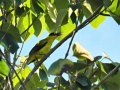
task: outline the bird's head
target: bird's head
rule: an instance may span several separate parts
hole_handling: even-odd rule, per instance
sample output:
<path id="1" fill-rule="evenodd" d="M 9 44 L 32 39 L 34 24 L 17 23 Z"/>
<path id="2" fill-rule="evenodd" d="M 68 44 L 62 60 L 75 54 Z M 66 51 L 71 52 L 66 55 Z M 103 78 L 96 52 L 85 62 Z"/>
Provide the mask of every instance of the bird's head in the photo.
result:
<path id="1" fill-rule="evenodd" d="M 62 33 L 50 33 L 49 36 L 58 36 L 62 35 Z"/>

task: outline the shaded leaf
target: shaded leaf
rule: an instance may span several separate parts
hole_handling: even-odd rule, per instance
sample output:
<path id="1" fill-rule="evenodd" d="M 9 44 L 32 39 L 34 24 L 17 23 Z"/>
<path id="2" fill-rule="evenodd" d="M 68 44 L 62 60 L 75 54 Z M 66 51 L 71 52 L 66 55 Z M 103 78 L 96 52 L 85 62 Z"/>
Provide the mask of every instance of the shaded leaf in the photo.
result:
<path id="1" fill-rule="evenodd" d="M 120 82 L 119 84 L 120 80 L 120 76 L 119 78 L 120 74 L 120 70 L 117 74 L 112 77 L 110 77 L 105 81 L 104 82 L 102 85 L 102 87 L 107 89 L 108 90 L 115 90 L 113 89 L 118 90 L 120 89 Z"/>
<path id="2" fill-rule="evenodd" d="M 63 1 L 59 0 L 55 0 L 55 2 L 54 3 L 57 10 L 59 13 L 59 10 L 63 9 L 67 9 L 68 7 L 68 0 L 61 0 Z M 62 6 L 61 7 L 61 5 L 62 5 Z"/>
<path id="3" fill-rule="evenodd" d="M 17 28 L 11 24 L 9 23 L 3 23 L 1 29 L 2 32 L 8 33 L 12 35 L 16 41 L 21 42 L 22 42 L 20 34 L 18 28 Z"/>
<path id="4" fill-rule="evenodd" d="M 68 71 L 72 74 L 73 73 L 77 73 L 75 72 L 83 69 L 87 67 L 88 65 L 86 63 L 78 62 L 74 62 L 74 63 L 73 67 Z"/>
<path id="5" fill-rule="evenodd" d="M 38 15 L 40 12 L 44 12 L 42 7 L 40 6 L 42 5 L 40 1 L 38 0 L 31 0 L 31 9 L 37 13 Z"/>
<path id="6" fill-rule="evenodd" d="M 53 63 L 52 64 L 49 68 L 47 73 L 48 73 L 49 76 L 50 74 L 53 75 L 60 75 L 64 72 L 68 71 L 73 65 L 73 62 L 71 60 L 67 59 L 60 59 L 58 60 Z"/>
<path id="7" fill-rule="evenodd" d="M 79 87 L 83 90 L 90 90 L 91 88 L 91 81 L 86 77 L 85 76 L 85 75 L 78 74 L 76 79 L 76 83 L 78 86 Z"/>
<path id="8" fill-rule="evenodd" d="M 0 42 L 4 47 L 5 48 L 12 53 L 16 52 L 17 51 L 19 47 L 13 36 L 8 33 L 2 32 L 0 32 L 0 41 L 2 42 Z"/>
<path id="9" fill-rule="evenodd" d="M 39 75 L 41 80 L 43 80 L 43 81 L 47 79 L 47 75 L 43 68 L 40 68 L 39 71 Z"/>
<path id="10" fill-rule="evenodd" d="M 94 62 L 95 62 L 101 59 L 103 57 L 101 56 L 97 56 L 95 57 L 94 58 Z"/>
<path id="11" fill-rule="evenodd" d="M 39 36 L 40 32 L 41 34 L 42 25 L 40 21 L 36 16 L 32 14 L 32 22 L 34 22 L 33 24 L 34 32 L 35 30 L 34 34 L 37 36 Z M 35 23 L 34 21 L 35 20 Z"/>
<path id="12" fill-rule="evenodd" d="M 55 26 L 54 31 L 57 31 L 60 26 L 61 26 L 62 22 L 64 19 L 67 13 L 67 9 L 61 9 L 58 13 Z"/>
<path id="13" fill-rule="evenodd" d="M 70 85 L 69 81 L 67 81 L 62 77 L 61 76 L 60 81 L 61 85 L 65 87 Z"/>

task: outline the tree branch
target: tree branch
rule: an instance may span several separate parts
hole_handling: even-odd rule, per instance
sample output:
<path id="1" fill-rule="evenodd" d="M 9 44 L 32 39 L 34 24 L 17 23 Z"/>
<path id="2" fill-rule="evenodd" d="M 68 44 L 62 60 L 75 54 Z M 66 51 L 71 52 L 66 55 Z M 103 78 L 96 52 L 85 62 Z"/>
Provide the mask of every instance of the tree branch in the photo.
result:
<path id="1" fill-rule="evenodd" d="M 90 16 L 82 23 L 75 29 L 70 33 L 63 39 L 55 46 L 53 47 L 55 48 L 53 48 L 40 60 L 35 66 L 32 70 L 30 74 L 28 76 L 24 82 L 24 85 L 28 82 L 33 74 L 38 68 L 50 55 L 60 46 L 68 39 L 72 36 L 73 32 L 77 33 L 78 31 L 82 29 L 82 28 L 88 24 L 89 24 L 89 23 L 93 18 L 98 16 L 101 9 L 102 9 L 103 5 L 103 2 L 91 16 Z M 20 86 L 19 90 L 22 90 L 22 86 Z"/>
<path id="2" fill-rule="evenodd" d="M 92 90 L 96 90 L 96 88 L 97 88 L 108 78 L 117 70 L 118 70 L 118 69 L 120 66 L 120 64 L 117 66 L 106 75 L 96 86 L 92 88 Z"/>

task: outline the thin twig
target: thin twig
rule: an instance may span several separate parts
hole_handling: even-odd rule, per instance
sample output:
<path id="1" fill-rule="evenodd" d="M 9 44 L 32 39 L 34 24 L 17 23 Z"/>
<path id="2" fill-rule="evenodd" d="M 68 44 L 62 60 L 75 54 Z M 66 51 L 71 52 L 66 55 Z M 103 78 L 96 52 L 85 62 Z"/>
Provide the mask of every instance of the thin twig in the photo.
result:
<path id="1" fill-rule="evenodd" d="M 82 23 L 74 30 L 70 33 L 63 39 L 55 46 L 46 54 L 43 58 L 39 61 L 38 62 L 35 66 L 27 77 L 25 81 L 24 80 L 24 85 L 28 82 L 33 74 L 38 68 L 50 55 L 60 46 L 68 39 L 72 36 L 73 32 L 77 33 L 77 32 L 83 28 L 86 24 L 88 24 L 91 19 L 97 16 L 98 16 L 99 13 L 103 6 L 103 4 L 101 4 L 95 12 Z M 19 90 L 23 89 L 22 88 L 22 86 L 20 86 Z"/>
<path id="2" fill-rule="evenodd" d="M 108 78 L 117 70 L 119 69 L 120 65 L 120 64 L 118 65 L 105 76 L 96 86 L 92 88 L 92 90 L 96 90 L 96 88 L 97 88 Z"/>
<path id="3" fill-rule="evenodd" d="M 12 90 L 14 90 L 12 78 L 11 73 L 9 73 L 9 79 L 11 87 Z"/>
<path id="4" fill-rule="evenodd" d="M 0 52 L 5 59 L 8 65 L 9 65 L 16 75 L 22 86 L 24 90 L 26 90 L 24 83 L 22 82 L 19 76 L 12 65 L 11 64 L 10 62 L 1 50 L 0 48 Z"/>

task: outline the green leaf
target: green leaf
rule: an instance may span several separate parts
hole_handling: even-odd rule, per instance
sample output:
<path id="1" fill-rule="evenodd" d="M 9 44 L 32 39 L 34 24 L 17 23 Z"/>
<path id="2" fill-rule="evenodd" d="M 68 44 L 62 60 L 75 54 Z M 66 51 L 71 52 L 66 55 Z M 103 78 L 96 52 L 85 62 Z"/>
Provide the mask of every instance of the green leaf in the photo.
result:
<path id="1" fill-rule="evenodd" d="M 120 80 L 120 77 L 119 79 L 120 74 L 120 70 L 117 74 L 112 77 L 110 77 L 105 81 L 104 82 L 102 85 L 103 88 L 107 88 L 107 90 L 115 90 L 113 89 L 118 90 L 120 89 L 120 82 L 119 84 Z"/>
<path id="2" fill-rule="evenodd" d="M 3 23 L 1 29 L 1 31 L 6 32 L 12 35 L 16 41 L 21 42 L 22 42 L 18 28 L 17 28 L 11 24 L 9 23 Z"/>
<path id="3" fill-rule="evenodd" d="M 83 11 L 83 13 L 86 17 L 87 19 L 90 15 L 94 14 L 93 13 L 99 6 L 102 2 L 102 1 L 89 0 L 85 0 L 83 3 L 82 9 Z M 102 16 L 100 15 L 97 17 L 90 23 L 93 28 L 97 28 L 106 18 L 106 16 Z M 105 11 L 104 13 L 106 13 Z M 97 22 L 97 23 L 96 24 L 96 22 Z"/>
<path id="4" fill-rule="evenodd" d="M 6 63 L 4 59 L 0 59 L 0 74 L 4 76 L 8 76 L 9 72 L 10 72 L 10 68 L 9 67 Z"/>
<path id="5" fill-rule="evenodd" d="M 56 39 L 61 40 L 71 32 L 74 30 L 76 25 L 74 24 L 76 23 L 72 23 L 71 19 L 69 17 L 68 22 L 67 24 L 61 26 L 60 29 L 60 31 L 64 34 L 62 35 Z"/>
<path id="6" fill-rule="evenodd" d="M 33 26 L 31 26 L 28 30 L 28 28 L 32 22 L 32 15 L 30 14 L 26 14 L 24 17 L 24 15 L 20 17 L 20 19 L 18 23 L 17 27 L 19 30 L 20 34 L 23 34 L 21 35 L 25 41 L 29 39 L 27 38 L 31 38 L 30 37 L 34 32 Z M 27 30 L 27 32 L 24 31 Z"/>
<path id="7" fill-rule="evenodd" d="M 103 66 L 106 72 L 108 73 L 116 67 L 113 63 L 102 63 Z M 116 75 L 118 71 L 118 70 L 112 74 L 112 76 Z"/>
<path id="8" fill-rule="evenodd" d="M 58 16 L 57 17 L 55 26 L 54 31 L 57 31 L 60 26 L 61 26 L 62 22 L 64 19 L 67 13 L 67 10 L 66 9 L 62 9 L 58 12 Z"/>
<path id="9" fill-rule="evenodd" d="M 38 0 L 31 0 L 31 9 L 38 14 L 41 12 L 44 12 L 42 6 L 41 8 L 42 5 L 40 1 Z"/>
<path id="10" fill-rule="evenodd" d="M 51 20 L 49 15 L 45 15 L 45 24 L 47 25 L 45 25 L 48 32 L 54 32 L 55 23 Z"/>
<path id="11" fill-rule="evenodd" d="M 55 2 L 54 3 L 57 10 L 58 11 L 62 9 L 67 9 L 68 7 L 68 0 L 55 0 Z M 61 7 L 61 5 L 62 5 L 62 6 Z"/>
<path id="12" fill-rule="evenodd" d="M 103 20 L 104 22 L 105 20 L 107 17 L 108 16 L 104 16 L 100 15 L 97 17 L 90 23 L 93 28 L 98 28 L 99 25 L 102 24 Z M 97 22 L 97 23 L 96 24 L 96 22 Z"/>
<path id="13" fill-rule="evenodd" d="M 13 36 L 11 34 L 3 32 L 0 32 L 0 41 L 2 42 L 0 42 L 4 47 L 5 48 L 12 53 L 15 53 L 18 49 L 19 47 Z"/>
<path id="14" fill-rule="evenodd" d="M 97 56 L 95 57 L 94 58 L 94 62 L 95 62 L 101 59 L 103 57 L 101 56 Z"/>
<path id="15" fill-rule="evenodd" d="M 56 17 L 57 15 L 55 6 L 50 3 L 49 0 L 41 0 L 45 5 L 47 9 L 47 12 L 49 16 L 53 23 L 54 22 L 55 24 L 56 20 Z"/>
<path id="16" fill-rule="evenodd" d="M 113 12 L 110 10 L 108 10 L 111 15 L 113 18 L 117 23 L 118 24 L 120 24 L 120 16 L 119 18 L 120 15 L 120 11 L 119 13 L 120 9 L 120 4 L 119 6 L 115 12 Z"/>
<path id="17" fill-rule="evenodd" d="M 120 4 L 119 0 L 113 0 L 111 5 L 109 6 L 109 8 L 112 12 L 115 12 Z M 105 2 L 106 0 L 104 0 Z M 108 1 L 108 0 L 107 1 Z"/>
<path id="18" fill-rule="evenodd" d="M 48 73 L 49 76 L 50 74 L 53 75 L 61 75 L 62 73 L 67 71 L 71 69 L 70 68 L 73 66 L 73 62 L 71 60 L 67 59 L 60 59 L 58 60 L 53 63 L 52 64 L 49 68 L 47 73 Z"/>
<path id="19" fill-rule="evenodd" d="M 62 77 L 61 76 L 60 81 L 61 85 L 64 87 L 65 87 L 70 85 L 69 81 L 67 81 Z"/>
<path id="20" fill-rule="evenodd" d="M 34 34 L 37 36 L 39 36 L 39 35 L 41 32 L 42 26 L 40 21 L 36 16 L 32 14 L 32 22 L 34 22 L 33 24 L 34 32 L 35 30 Z M 35 23 L 34 21 L 35 20 Z"/>
<path id="21" fill-rule="evenodd" d="M 37 73 L 34 73 L 30 80 L 30 81 L 33 85 L 35 87 L 40 87 L 40 79 Z M 29 87 L 30 87 L 29 83 L 28 86 Z"/>
<path id="22" fill-rule="evenodd" d="M 15 10 L 15 14 L 20 17 L 20 16 L 25 12 L 24 7 L 17 7 Z"/>
<path id="23" fill-rule="evenodd" d="M 40 68 L 39 71 L 39 75 L 41 80 L 43 80 L 43 81 L 47 79 L 47 75 L 43 68 Z"/>
<path id="24" fill-rule="evenodd" d="M 112 4 L 112 0 L 103 0 L 104 5 L 106 8 L 110 6 Z"/>
<path id="25" fill-rule="evenodd" d="M 26 80 L 26 78 L 29 74 L 31 72 L 31 68 L 27 66 L 23 69 L 22 68 L 21 75 L 24 80 L 25 78 Z"/>
<path id="26" fill-rule="evenodd" d="M 87 67 L 88 65 L 86 63 L 80 62 L 74 62 L 74 64 L 73 66 L 69 71 L 71 74 L 74 73 L 72 74 L 77 73 L 75 72 L 83 69 Z"/>
<path id="27" fill-rule="evenodd" d="M 97 65 L 103 73 L 107 74 L 107 73 L 104 68 L 102 63 L 98 61 L 97 64 Z"/>
<path id="28" fill-rule="evenodd" d="M 86 77 L 84 76 L 86 75 L 83 75 L 79 74 L 76 79 L 76 84 L 83 90 L 90 90 L 91 88 L 91 81 Z"/>

